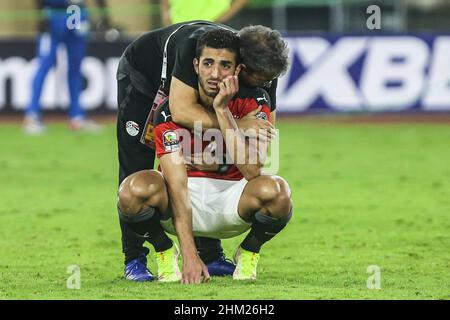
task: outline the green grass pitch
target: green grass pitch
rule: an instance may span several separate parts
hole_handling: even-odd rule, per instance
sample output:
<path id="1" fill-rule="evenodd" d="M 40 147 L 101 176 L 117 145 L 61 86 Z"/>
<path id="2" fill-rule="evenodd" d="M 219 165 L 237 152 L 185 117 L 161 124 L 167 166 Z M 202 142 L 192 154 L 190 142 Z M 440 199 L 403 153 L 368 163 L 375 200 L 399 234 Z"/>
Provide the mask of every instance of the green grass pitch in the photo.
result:
<path id="1" fill-rule="evenodd" d="M 0 299 L 300 299 L 450 299 L 450 126 L 427 124 L 337 124 L 279 121 L 281 154 L 279 174 L 287 179 L 293 190 L 294 216 L 287 228 L 262 248 L 257 282 L 236 282 L 229 278 L 215 278 L 207 284 L 184 286 L 180 284 L 134 283 L 124 280 L 119 226 L 116 210 L 117 159 L 114 124 L 107 125 L 105 132 L 99 135 L 77 134 L 68 131 L 66 125 L 61 123 L 51 124 L 47 134 L 40 137 L 25 137 L 17 124 L 0 123 Z M 81 289 L 67 289 L 68 269 L 72 264 L 80 267 Z M 366 271 L 371 264 L 380 267 L 381 289 L 369 289 L 366 285 L 371 274 Z M 223 241 L 226 254 L 232 256 L 242 237 Z M 155 262 L 150 254 L 149 268 L 155 272 Z"/>

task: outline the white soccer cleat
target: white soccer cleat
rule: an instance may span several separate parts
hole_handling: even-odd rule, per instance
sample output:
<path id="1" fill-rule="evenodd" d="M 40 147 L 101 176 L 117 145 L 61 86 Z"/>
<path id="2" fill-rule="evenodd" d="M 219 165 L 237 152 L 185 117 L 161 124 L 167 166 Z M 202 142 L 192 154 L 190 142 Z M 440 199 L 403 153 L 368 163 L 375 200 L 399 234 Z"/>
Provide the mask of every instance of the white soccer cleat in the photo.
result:
<path id="1" fill-rule="evenodd" d="M 25 116 L 23 123 L 23 128 L 26 134 L 33 135 L 38 135 L 43 134 L 46 130 L 47 129 L 38 116 L 34 114 L 30 114 Z"/>
<path id="2" fill-rule="evenodd" d="M 101 131 L 103 127 L 92 120 L 89 120 L 82 117 L 75 117 L 70 120 L 69 125 L 71 130 L 83 132 L 87 132 L 96 133 Z"/>

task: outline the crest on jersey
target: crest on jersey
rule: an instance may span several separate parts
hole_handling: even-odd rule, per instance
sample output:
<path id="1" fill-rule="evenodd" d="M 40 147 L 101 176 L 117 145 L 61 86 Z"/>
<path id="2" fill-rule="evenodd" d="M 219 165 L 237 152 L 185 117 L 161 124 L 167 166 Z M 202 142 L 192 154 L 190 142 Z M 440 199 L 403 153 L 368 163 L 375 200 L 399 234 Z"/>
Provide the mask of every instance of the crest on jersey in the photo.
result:
<path id="1" fill-rule="evenodd" d="M 268 120 L 267 115 L 265 112 L 261 111 L 256 114 L 256 118 L 264 120 Z"/>
<path id="2" fill-rule="evenodd" d="M 126 124 L 126 130 L 129 135 L 134 137 L 135 136 L 139 133 L 139 126 L 136 122 L 132 121 L 127 121 Z"/>
<path id="3" fill-rule="evenodd" d="M 162 136 L 164 148 L 165 148 L 165 151 L 174 151 L 179 150 L 180 146 L 180 143 L 178 135 L 176 131 L 170 130 L 168 130 L 164 132 Z"/>

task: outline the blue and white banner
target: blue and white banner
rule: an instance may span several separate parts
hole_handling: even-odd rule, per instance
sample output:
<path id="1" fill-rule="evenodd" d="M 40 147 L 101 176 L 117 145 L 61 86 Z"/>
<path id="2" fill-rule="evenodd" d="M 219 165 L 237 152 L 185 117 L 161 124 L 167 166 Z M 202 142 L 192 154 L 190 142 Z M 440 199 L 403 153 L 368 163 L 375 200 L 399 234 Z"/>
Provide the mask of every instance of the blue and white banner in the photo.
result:
<path id="1" fill-rule="evenodd" d="M 310 36 L 286 37 L 290 50 L 291 65 L 286 75 L 280 78 L 277 94 L 277 103 L 278 113 L 351 112 L 397 112 L 450 111 L 450 35 L 428 35 L 367 36 Z M 90 112 L 116 113 L 116 87 L 115 74 L 120 56 L 129 41 L 122 41 L 117 43 L 95 42 L 90 43 L 87 57 L 83 60 L 82 69 L 84 80 L 83 91 L 80 98 L 82 106 Z M 36 68 L 35 43 L 30 40 L 0 40 L 0 114 L 21 113 L 29 103 L 32 77 Z M 64 48 L 58 51 L 58 64 L 49 74 L 44 85 L 41 101 L 44 111 L 63 111 L 68 109 L 67 67 Z"/>
<path id="2" fill-rule="evenodd" d="M 116 72 L 121 55 L 130 41 L 125 40 L 116 42 L 93 41 L 89 42 L 87 56 L 82 60 L 81 71 L 83 78 L 83 89 L 80 96 L 80 103 L 87 112 L 117 113 L 117 93 Z M 38 63 L 36 56 L 36 43 L 31 40 L 1 40 L 0 45 L 0 114 L 17 114 L 23 113 L 30 101 L 32 82 Z M 69 106 L 69 101 L 67 52 L 65 47 L 61 45 L 58 49 L 55 66 L 49 72 L 45 80 L 40 101 L 43 111 L 48 112 L 65 112 Z"/>
<path id="3" fill-rule="evenodd" d="M 277 95 L 278 112 L 298 113 L 327 111 L 332 112 L 367 112 L 428 111 L 450 111 L 450 35 L 398 35 L 396 36 L 319 36 L 287 37 L 290 53 L 291 66 L 287 74 L 280 79 Z"/>

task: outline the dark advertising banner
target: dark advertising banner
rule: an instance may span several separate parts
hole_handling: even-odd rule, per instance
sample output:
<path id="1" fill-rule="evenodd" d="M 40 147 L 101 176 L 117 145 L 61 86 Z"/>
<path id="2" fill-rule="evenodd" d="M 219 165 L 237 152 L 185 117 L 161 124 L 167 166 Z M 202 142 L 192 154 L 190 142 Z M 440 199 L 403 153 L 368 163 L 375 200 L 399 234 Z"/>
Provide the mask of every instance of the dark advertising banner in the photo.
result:
<path id="1" fill-rule="evenodd" d="M 113 113 L 117 110 L 116 101 L 117 86 L 115 76 L 120 56 L 130 41 L 106 42 L 100 42 L 90 41 L 88 47 L 87 54 L 82 63 L 81 69 L 84 79 L 83 90 L 80 97 L 80 103 L 88 112 Z M 29 102 L 31 95 L 31 84 L 37 65 L 35 41 L 29 40 L 16 40 L 8 41 L 2 40 L 0 44 L 0 114 L 11 114 L 23 112 Z M 57 63 L 49 72 L 45 81 L 40 102 L 44 111 L 63 111 L 68 109 L 69 101 L 67 74 L 67 60 L 65 47 L 61 45 L 58 49 L 57 56 Z"/>
<path id="2" fill-rule="evenodd" d="M 277 94 L 278 113 L 351 112 L 423 112 L 450 111 L 450 35 L 429 35 L 332 36 L 328 35 L 286 37 L 290 50 L 290 70 L 280 79 Z M 119 59 L 129 40 L 109 43 L 90 41 L 87 57 L 83 60 L 82 71 L 84 78 L 84 89 L 80 97 L 82 106 L 89 112 L 102 113 L 114 113 L 116 109 L 116 86 L 115 75 Z M 0 41 L 0 114 L 16 114 L 22 112 L 29 102 L 31 91 L 31 81 L 37 64 L 35 57 L 35 43 L 30 40 L 25 41 L 15 40 L 13 41 Z M 58 63 L 49 73 L 44 85 L 41 102 L 44 111 L 63 111 L 68 109 L 67 67 L 65 47 L 58 48 Z"/>

